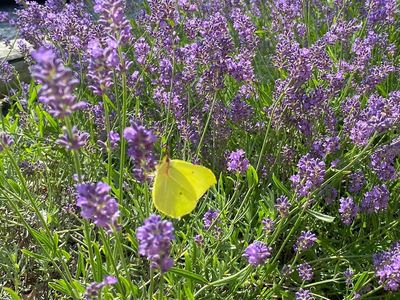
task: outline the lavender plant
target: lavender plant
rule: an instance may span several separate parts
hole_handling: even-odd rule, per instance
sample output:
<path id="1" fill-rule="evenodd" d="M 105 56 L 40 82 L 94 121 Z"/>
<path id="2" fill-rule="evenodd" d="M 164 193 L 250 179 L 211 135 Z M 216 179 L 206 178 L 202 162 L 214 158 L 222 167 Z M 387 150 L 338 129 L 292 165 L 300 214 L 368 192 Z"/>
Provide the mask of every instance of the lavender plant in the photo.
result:
<path id="1" fill-rule="evenodd" d="M 399 5 L 395 0 L 378 1 L 232 0 L 149 0 L 138 3 L 132 0 L 47 0 L 44 5 L 28 0 L 19 0 L 14 16 L 0 13 L 0 22 L 9 22 L 18 29 L 18 40 L 8 42 L 18 47 L 29 67 L 31 82 L 22 82 L 20 75 L 7 60 L 0 61 L 1 108 L 0 151 L 0 299 L 373 299 L 396 299 L 400 296 L 399 259 L 400 92 L 399 71 L 400 24 Z M 193 212 L 179 220 L 172 220 L 156 211 L 151 199 L 154 171 L 166 156 L 208 166 L 217 176 L 218 184 L 204 195 Z"/>

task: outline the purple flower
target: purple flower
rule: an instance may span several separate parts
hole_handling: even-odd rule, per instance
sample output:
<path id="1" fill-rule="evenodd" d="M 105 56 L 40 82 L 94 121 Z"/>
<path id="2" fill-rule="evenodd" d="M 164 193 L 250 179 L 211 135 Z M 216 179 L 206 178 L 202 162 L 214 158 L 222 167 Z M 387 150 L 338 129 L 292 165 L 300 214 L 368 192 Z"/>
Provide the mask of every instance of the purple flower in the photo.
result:
<path id="1" fill-rule="evenodd" d="M 316 156 L 322 158 L 329 154 L 339 150 L 340 145 L 339 144 L 339 137 L 332 137 L 326 136 L 314 142 L 312 146 L 312 153 Z"/>
<path id="2" fill-rule="evenodd" d="M 397 0 L 367 0 L 365 4 L 366 11 L 368 16 L 367 21 L 370 26 L 380 23 L 387 24 L 393 23 L 395 19 L 396 14 L 398 10 Z"/>
<path id="3" fill-rule="evenodd" d="M 118 144 L 120 140 L 120 136 L 117 132 L 111 131 L 110 130 L 109 137 L 111 149 L 113 149 L 117 148 Z"/>
<path id="4" fill-rule="evenodd" d="M 154 145 L 156 138 L 150 130 L 148 130 L 139 123 L 131 122 L 131 127 L 125 128 L 124 132 L 124 136 L 128 143 L 128 154 L 134 162 L 134 167 L 133 172 L 136 179 L 143 182 L 146 178 L 145 172 L 149 172 L 155 168 L 156 162 L 153 152 Z"/>
<path id="5" fill-rule="evenodd" d="M 227 167 L 228 171 L 242 173 L 242 174 L 246 172 L 249 166 L 249 162 L 247 158 L 245 156 L 245 151 L 241 149 L 238 149 L 238 150 L 231 152 L 228 157 Z"/>
<path id="6" fill-rule="evenodd" d="M 385 290 L 398 291 L 400 284 L 400 243 L 396 241 L 389 250 L 380 252 L 373 255 L 373 262 L 375 270 L 375 275 L 378 279 L 379 283 L 383 285 Z"/>
<path id="7" fill-rule="evenodd" d="M 296 298 L 294 299 L 299 300 L 313 300 L 314 298 L 311 294 L 309 290 L 306 290 L 301 288 L 298 292 L 296 292 L 295 296 Z"/>
<path id="8" fill-rule="evenodd" d="M 14 143 L 14 141 L 12 137 L 6 133 L 4 132 L 0 132 L 0 152 L 2 152 L 3 151 L 5 147 L 9 147 L 13 145 Z"/>
<path id="9" fill-rule="evenodd" d="M 346 285 L 349 286 L 351 285 L 354 273 L 354 271 L 350 268 L 346 269 L 343 273 L 344 278 L 345 276 L 346 281 Z"/>
<path id="10" fill-rule="evenodd" d="M 197 234 L 194 238 L 195 243 L 200 246 L 204 244 L 204 238 L 201 234 Z"/>
<path id="11" fill-rule="evenodd" d="M 10 14 L 7 12 L 2 12 L 4 11 L 0 12 L 0 23 L 8 22 L 10 18 Z"/>
<path id="12" fill-rule="evenodd" d="M 311 192 L 319 187 L 323 183 L 325 175 L 325 163 L 321 160 L 317 158 L 313 158 L 310 154 L 307 154 L 301 158 L 298 163 L 298 172 L 296 175 L 292 175 L 290 178 L 293 187 L 300 196 L 308 196 Z"/>
<path id="13" fill-rule="evenodd" d="M 310 264 L 309 264 L 305 262 L 305 263 L 299 265 L 297 269 L 298 272 L 300 277 L 303 281 L 308 281 L 312 280 L 314 273 L 313 275 L 313 270 Z"/>
<path id="14" fill-rule="evenodd" d="M 219 219 L 220 213 L 220 211 L 218 210 L 209 209 L 204 215 L 203 218 L 204 228 L 205 230 L 209 230 L 211 228 L 219 232 L 221 231 L 221 228 L 218 226 L 221 224 L 221 220 Z"/>
<path id="15" fill-rule="evenodd" d="M 100 290 L 105 286 L 113 285 L 117 283 L 117 278 L 113 276 L 105 276 L 102 282 L 95 282 L 91 284 L 87 287 L 85 292 L 84 297 L 87 300 L 93 300 L 98 299 L 98 295 Z"/>
<path id="16" fill-rule="evenodd" d="M 98 39 L 93 39 L 88 43 L 87 52 L 88 71 L 87 76 L 90 82 L 89 86 L 93 91 L 97 95 L 101 96 L 107 92 L 111 88 L 113 84 L 114 71 L 119 67 L 120 63 L 115 43 L 109 39 L 106 45 L 102 45 Z"/>
<path id="17" fill-rule="evenodd" d="M 399 122 L 400 114 L 400 92 L 396 91 L 389 94 L 387 98 L 382 97 L 376 94 L 371 95 L 364 110 L 361 111 L 353 127 L 350 132 L 350 137 L 355 144 L 363 146 L 367 144 L 370 137 L 375 133 L 381 133 L 386 131 Z"/>
<path id="18" fill-rule="evenodd" d="M 286 196 L 279 196 L 281 197 L 277 198 L 275 207 L 279 212 L 281 216 L 282 217 L 283 217 L 287 216 L 291 207 L 291 204 Z"/>
<path id="19" fill-rule="evenodd" d="M 66 127 L 63 127 L 63 130 L 64 134 L 60 136 L 56 143 L 62 146 L 68 150 L 78 150 L 86 145 L 88 141 L 90 136 L 89 133 L 85 132 L 78 131 L 78 130 L 74 125 L 71 132 L 71 136 L 69 133 Z"/>
<path id="20" fill-rule="evenodd" d="M 257 266 L 264 264 L 267 259 L 271 256 L 271 251 L 273 250 L 264 243 L 260 241 L 255 241 L 247 247 L 243 256 L 247 258 L 249 264 L 250 264 L 256 267 Z"/>
<path id="21" fill-rule="evenodd" d="M 103 26 L 104 29 L 109 35 L 120 43 L 124 44 L 130 41 L 132 37 L 131 30 L 131 25 L 129 21 L 125 16 L 126 6 L 126 0 L 95 0 L 94 11 L 100 15 L 99 19 L 99 23 Z"/>
<path id="22" fill-rule="evenodd" d="M 294 250 L 297 252 L 301 252 L 305 251 L 313 246 L 317 239 L 316 235 L 310 231 L 302 231 L 294 246 Z"/>
<path id="23" fill-rule="evenodd" d="M 146 257 L 150 262 L 151 269 L 160 269 L 164 273 L 168 271 L 173 265 L 173 261 L 170 254 L 171 241 L 175 239 L 174 234 L 174 229 L 172 223 L 168 221 L 162 220 L 160 216 L 152 215 L 147 219 L 145 220 L 143 226 L 137 228 L 136 234 L 139 244 L 139 254 Z"/>
<path id="24" fill-rule="evenodd" d="M 356 193 L 358 192 L 365 186 L 366 182 L 365 177 L 363 172 L 359 171 L 360 172 L 353 173 L 349 175 L 350 182 L 349 185 L 349 192 L 352 193 Z"/>
<path id="25" fill-rule="evenodd" d="M 81 216 L 86 219 L 91 220 L 99 227 L 103 227 L 109 230 L 113 227 L 116 227 L 119 214 L 118 204 L 116 200 L 109 195 L 111 189 L 110 186 L 102 182 L 96 183 L 86 183 L 78 184 L 76 188 L 77 190 L 77 206 L 81 208 Z"/>
<path id="26" fill-rule="evenodd" d="M 273 232 L 273 231 L 275 227 L 275 222 L 269 217 L 268 217 L 262 220 L 262 222 L 264 231 L 268 234 L 272 232 Z"/>
<path id="27" fill-rule="evenodd" d="M 15 69 L 7 60 L 3 60 L 5 61 L 0 62 L 0 82 L 2 82 L 5 84 L 9 84 L 13 79 L 15 75 Z"/>
<path id="28" fill-rule="evenodd" d="M 231 16 L 233 23 L 234 28 L 238 34 L 241 46 L 246 48 L 252 50 L 256 47 L 258 43 L 258 39 L 255 33 L 256 28 L 249 17 L 245 15 L 245 14 L 242 10 L 238 8 L 234 8 L 232 12 Z"/>
<path id="29" fill-rule="evenodd" d="M 32 68 L 32 75 L 35 80 L 42 85 L 39 94 L 39 100 L 47 107 L 49 111 L 54 117 L 61 118 L 67 117 L 77 110 L 86 107 L 86 102 L 76 102 L 76 99 L 73 93 L 79 81 L 74 78 L 74 74 L 70 69 L 65 67 L 61 60 L 57 57 L 53 50 L 42 47 L 39 50 L 32 52 L 32 56 L 37 63 Z"/>
<path id="30" fill-rule="evenodd" d="M 374 186 L 371 191 L 365 193 L 364 197 L 361 203 L 361 208 L 363 212 L 370 213 L 375 213 L 386 210 L 388 205 L 389 197 L 390 194 L 388 189 L 387 189 L 386 185 L 382 185 L 380 186 Z"/>
<path id="31" fill-rule="evenodd" d="M 357 204 L 354 202 L 352 197 L 348 197 L 346 198 L 341 198 L 340 201 L 340 205 L 339 212 L 341 215 L 342 222 L 346 225 L 351 225 L 354 219 L 357 215 L 359 209 Z"/>
<path id="32" fill-rule="evenodd" d="M 400 137 L 389 144 L 379 148 L 371 156 L 371 166 L 373 170 L 378 176 L 379 179 L 383 181 L 395 180 L 399 174 L 395 168 L 395 164 L 396 158 L 400 156 Z"/>

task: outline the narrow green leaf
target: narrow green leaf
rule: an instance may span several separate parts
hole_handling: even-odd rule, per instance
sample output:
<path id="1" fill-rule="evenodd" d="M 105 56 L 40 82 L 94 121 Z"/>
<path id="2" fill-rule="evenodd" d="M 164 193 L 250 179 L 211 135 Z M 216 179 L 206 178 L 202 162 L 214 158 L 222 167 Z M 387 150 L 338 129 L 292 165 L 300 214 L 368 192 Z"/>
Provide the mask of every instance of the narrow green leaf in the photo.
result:
<path id="1" fill-rule="evenodd" d="M 22 300 L 22 298 L 13 290 L 11 288 L 3 287 L 3 290 L 10 295 L 13 300 Z"/>
<path id="2" fill-rule="evenodd" d="M 281 191 L 282 192 L 288 196 L 291 194 L 289 190 L 285 187 L 283 183 L 277 178 L 275 174 L 273 174 L 272 177 L 273 182 L 276 186 L 277 187 L 278 187 Z"/>
<path id="3" fill-rule="evenodd" d="M 310 209 L 307 209 L 307 212 L 318 219 L 325 222 L 332 223 L 334 221 L 335 217 L 330 216 Z"/>
<path id="4" fill-rule="evenodd" d="M 359 277 L 357 281 L 354 286 L 354 290 L 357 291 L 362 288 L 367 281 L 369 276 L 368 272 L 363 272 Z"/>
<path id="5" fill-rule="evenodd" d="M 173 267 L 173 268 L 170 269 L 170 272 L 184 277 L 204 284 L 207 284 L 208 282 L 205 278 L 199 275 L 189 271 Z"/>

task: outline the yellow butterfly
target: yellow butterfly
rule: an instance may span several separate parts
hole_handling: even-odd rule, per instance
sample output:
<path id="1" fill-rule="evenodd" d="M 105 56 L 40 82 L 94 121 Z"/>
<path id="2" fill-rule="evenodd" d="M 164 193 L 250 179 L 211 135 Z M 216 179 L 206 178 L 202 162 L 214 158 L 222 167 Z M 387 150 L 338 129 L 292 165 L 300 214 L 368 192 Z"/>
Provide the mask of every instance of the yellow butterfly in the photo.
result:
<path id="1" fill-rule="evenodd" d="M 212 171 L 204 166 L 196 165 L 181 160 L 165 158 L 162 163 L 158 165 L 153 186 L 152 195 L 154 204 L 157 209 L 167 215 L 174 218 L 179 218 L 191 212 L 196 206 L 198 201 L 202 196 L 212 185 L 216 184 L 216 178 Z"/>

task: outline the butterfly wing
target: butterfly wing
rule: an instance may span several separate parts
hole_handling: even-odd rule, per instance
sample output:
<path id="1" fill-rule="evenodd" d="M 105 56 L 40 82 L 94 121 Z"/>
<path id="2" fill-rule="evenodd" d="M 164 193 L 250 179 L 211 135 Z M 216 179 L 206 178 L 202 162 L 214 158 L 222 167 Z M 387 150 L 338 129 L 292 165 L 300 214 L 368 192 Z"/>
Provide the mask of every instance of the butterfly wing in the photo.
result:
<path id="1" fill-rule="evenodd" d="M 179 160 L 164 160 L 158 168 L 155 179 L 153 189 L 153 201 L 156 208 L 165 214 L 174 218 L 178 218 L 189 213 L 195 208 L 198 201 L 201 197 L 216 181 L 214 174 L 208 169 L 204 167 L 195 165 Z"/>

